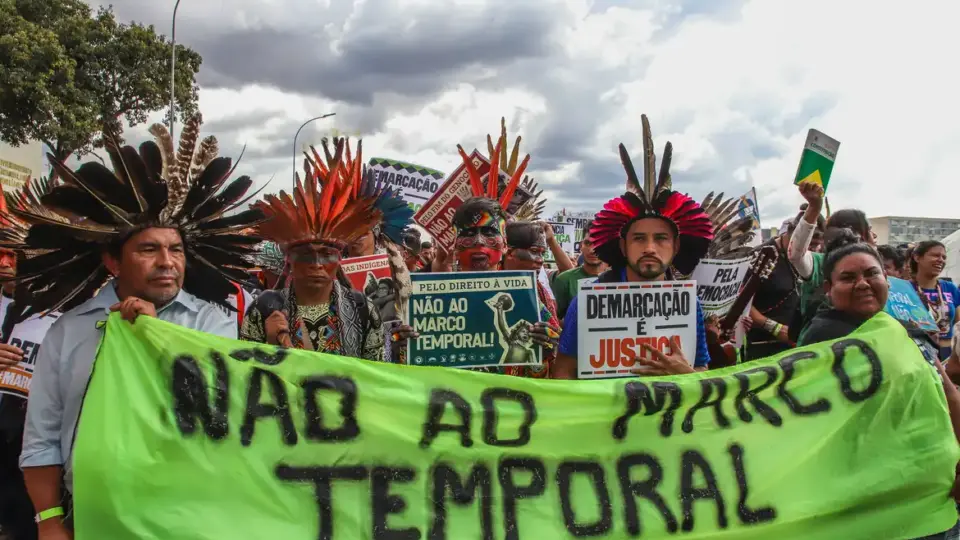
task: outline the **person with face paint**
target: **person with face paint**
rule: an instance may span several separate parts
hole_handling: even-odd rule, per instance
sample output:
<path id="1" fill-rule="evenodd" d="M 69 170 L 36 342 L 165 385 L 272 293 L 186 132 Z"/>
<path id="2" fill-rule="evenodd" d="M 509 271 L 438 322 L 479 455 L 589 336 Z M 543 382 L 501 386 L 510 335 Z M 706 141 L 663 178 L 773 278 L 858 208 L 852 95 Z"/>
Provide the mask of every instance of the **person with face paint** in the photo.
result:
<path id="1" fill-rule="evenodd" d="M 501 120 L 501 136 L 495 147 L 488 135 L 491 168 L 485 182 L 463 148 L 457 146 L 470 179 L 473 197 L 465 201 L 454 213 L 453 223 L 457 231 L 454 253 L 457 271 L 538 270 L 543 266 L 543 256 L 548 245 L 541 225 L 524 220 L 534 218 L 542 208 L 534 182 L 528 179 L 520 182 L 530 158 L 529 154 L 517 165 L 520 138 L 518 137 L 509 160 L 502 151 L 506 145 L 505 121 Z M 537 279 L 538 295 L 542 306 L 541 321 L 527 329 L 533 342 L 543 348 L 544 361 L 541 367 L 521 366 L 506 366 L 503 372 L 509 375 L 548 378 L 555 354 L 559 325 L 553 300 Z M 500 182 L 490 182 L 489 178 L 499 178 L 501 169 L 510 175 L 501 190 Z M 513 210 L 513 217 L 507 212 L 508 208 Z"/>
<path id="2" fill-rule="evenodd" d="M 377 361 L 384 361 L 384 338 L 379 310 L 359 291 L 353 290 L 340 269 L 340 264 L 349 247 L 381 221 L 383 214 L 381 203 L 394 195 L 390 188 L 361 191 L 356 183 L 361 181 L 362 162 L 358 159 L 346 171 L 341 160 L 345 142 L 337 140 L 336 154 L 324 162 L 320 160 L 307 165 L 305 186 L 298 177 L 293 197 L 281 191 L 279 196 L 269 195 L 255 205 L 267 218 L 258 227 L 259 235 L 277 244 L 284 255 L 284 266 L 278 288 L 262 293 L 250 308 L 240 332 L 241 339 Z"/>
<path id="3" fill-rule="evenodd" d="M 642 186 L 624 145 L 619 146 L 621 160 L 627 175 L 627 192 L 605 204 L 593 221 L 589 236 L 598 256 L 612 268 L 598 278 L 597 283 L 613 283 L 668 280 L 691 274 L 709 249 L 714 236 L 714 225 L 709 214 L 693 198 L 672 190 L 669 166 L 672 156 L 672 145 L 667 142 L 658 179 L 656 171 L 652 137 L 647 117 L 642 115 L 644 155 L 644 182 Z M 710 359 L 707 345 L 703 311 L 698 299 L 696 304 L 697 344 L 694 351 L 682 351 L 675 341 L 670 355 L 644 344 L 647 358 L 636 357 L 636 374 L 653 376 L 690 373 L 707 369 Z M 574 297 L 567 311 L 554 374 L 554 378 L 577 379 L 578 331 L 578 300 Z M 688 363 L 688 355 L 694 359 Z"/>

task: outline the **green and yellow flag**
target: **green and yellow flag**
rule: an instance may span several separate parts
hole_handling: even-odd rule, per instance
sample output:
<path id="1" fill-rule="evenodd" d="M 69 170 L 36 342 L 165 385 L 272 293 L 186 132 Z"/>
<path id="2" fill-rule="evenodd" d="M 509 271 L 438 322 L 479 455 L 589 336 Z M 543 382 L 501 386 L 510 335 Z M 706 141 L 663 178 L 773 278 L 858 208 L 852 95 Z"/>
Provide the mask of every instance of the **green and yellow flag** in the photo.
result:
<path id="1" fill-rule="evenodd" d="M 947 530 L 958 518 L 950 493 L 960 452 L 951 428 L 940 379 L 897 322 L 883 313 L 845 339 L 722 370 L 677 377 L 596 381 L 541 381 L 445 369 L 388 365 L 221 339 L 142 316 L 134 326 L 111 316 L 84 404 L 75 447 L 75 523 L 77 540 L 130 539 L 333 539 L 460 540 L 626 538 L 862 540 L 912 538 Z"/>

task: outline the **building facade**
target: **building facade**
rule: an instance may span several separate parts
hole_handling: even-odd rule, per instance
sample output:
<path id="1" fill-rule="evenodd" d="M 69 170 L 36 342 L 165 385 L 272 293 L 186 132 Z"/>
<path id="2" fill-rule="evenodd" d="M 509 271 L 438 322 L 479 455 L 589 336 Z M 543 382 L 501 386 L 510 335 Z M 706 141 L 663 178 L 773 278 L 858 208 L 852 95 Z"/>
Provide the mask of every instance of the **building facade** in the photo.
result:
<path id="1" fill-rule="evenodd" d="M 37 178 L 47 174 L 43 169 L 43 145 L 38 142 L 32 142 L 16 147 L 0 141 L 0 183 L 5 190 L 20 189 L 29 178 Z"/>
<path id="2" fill-rule="evenodd" d="M 926 240 L 941 240 L 960 229 L 960 219 L 893 216 L 885 216 L 868 219 L 879 244 L 887 244 L 896 245 L 916 242 Z"/>

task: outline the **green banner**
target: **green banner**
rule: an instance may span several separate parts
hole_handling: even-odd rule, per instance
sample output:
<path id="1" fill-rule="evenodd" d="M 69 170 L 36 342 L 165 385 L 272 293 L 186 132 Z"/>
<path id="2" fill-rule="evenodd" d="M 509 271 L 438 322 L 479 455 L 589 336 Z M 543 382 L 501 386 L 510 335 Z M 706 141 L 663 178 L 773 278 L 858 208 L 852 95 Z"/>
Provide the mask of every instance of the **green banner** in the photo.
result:
<path id="1" fill-rule="evenodd" d="M 960 452 L 953 434 L 939 378 L 897 322 L 882 313 L 844 340 L 800 349 L 733 368 L 677 377 L 595 381 L 542 381 L 445 369 L 381 364 L 221 339 L 142 316 L 134 326 L 111 315 L 84 403 L 75 445 L 76 539 L 466 539 L 683 538 L 698 539 L 908 539 L 949 529 L 958 518 L 950 493 Z"/>

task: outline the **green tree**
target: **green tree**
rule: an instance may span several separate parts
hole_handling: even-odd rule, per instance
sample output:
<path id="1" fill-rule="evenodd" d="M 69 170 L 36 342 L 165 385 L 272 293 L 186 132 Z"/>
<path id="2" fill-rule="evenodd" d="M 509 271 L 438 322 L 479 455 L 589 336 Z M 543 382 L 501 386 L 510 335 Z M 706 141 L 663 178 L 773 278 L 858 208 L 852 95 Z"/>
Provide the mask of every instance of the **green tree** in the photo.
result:
<path id="1" fill-rule="evenodd" d="M 95 13 L 82 0 L 0 0 L 0 139 L 15 146 L 34 139 L 45 143 L 57 158 L 63 160 L 73 153 L 82 155 L 101 145 L 99 136 L 104 125 L 117 129 L 124 120 L 131 127 L 146 121 L 149 114 L 169 107 L 171 43 L 151 26 L 117 23 L 111 7 L 101 8 Z M 195 77 L 202 60 L 198 53 L 178 44 L 175 97 L 180 118 L 184 119 L 196 112 L 198 93 Z"/>

